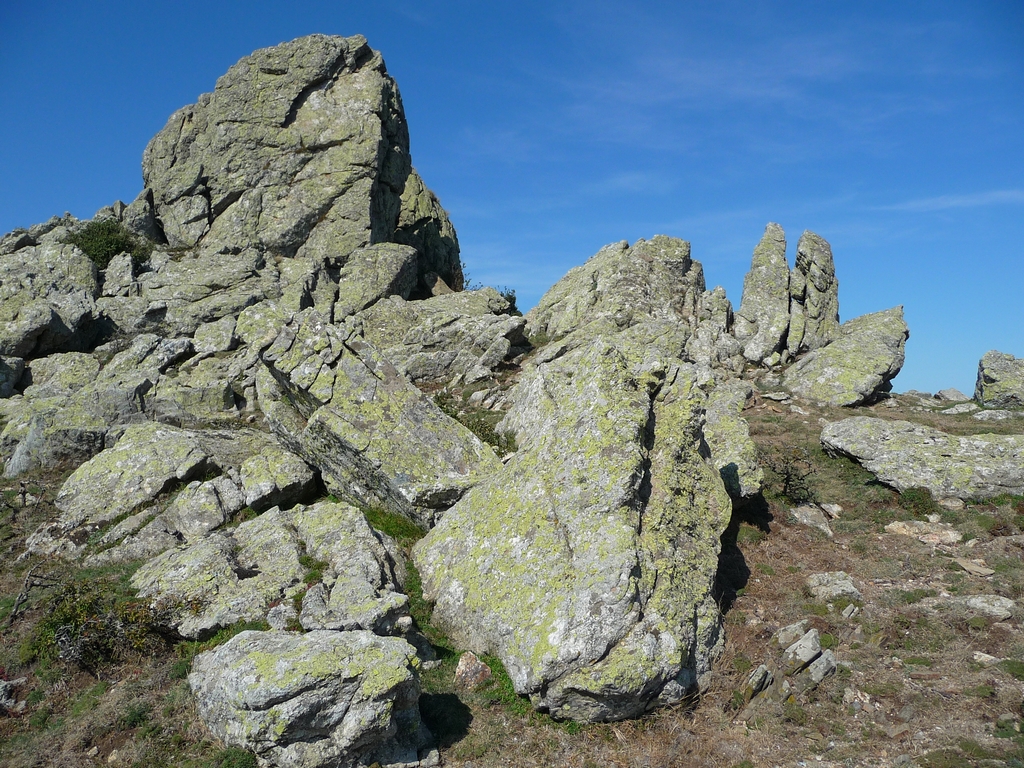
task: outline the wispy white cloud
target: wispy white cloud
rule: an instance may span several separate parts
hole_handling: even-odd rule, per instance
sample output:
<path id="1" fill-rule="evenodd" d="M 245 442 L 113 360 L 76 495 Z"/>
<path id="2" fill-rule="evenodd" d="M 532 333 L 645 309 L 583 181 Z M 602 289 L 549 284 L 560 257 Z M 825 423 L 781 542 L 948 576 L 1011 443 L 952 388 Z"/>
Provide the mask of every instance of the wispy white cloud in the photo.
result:
<path id="1" fill-rule="evenodd" d="M 1019 204 L 1024 203 L 1024 190 L 1016 189 L 997 190 L 965 195 L 945 195 L 913 200 L 886 206 L 875 206 L 874 210 L 929 212 L 954 209 L 971 208 L 1005 204 Z"/>

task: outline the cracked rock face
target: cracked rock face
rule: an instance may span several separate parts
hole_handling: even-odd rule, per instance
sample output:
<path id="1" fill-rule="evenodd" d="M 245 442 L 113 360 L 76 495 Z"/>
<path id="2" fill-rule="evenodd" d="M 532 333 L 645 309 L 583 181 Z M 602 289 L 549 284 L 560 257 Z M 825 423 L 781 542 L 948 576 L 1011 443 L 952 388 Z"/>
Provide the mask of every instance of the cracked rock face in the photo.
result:
<path id="1" fill-rule="evenodd" d="M 787 346 L 790 355 L 794 356 L 802 352 L 815 350 L 827 344 L 837 335 L 839 327 L 838 285 L 831 248 L 828 242 L 814 233 L 806 230 L 798 241 L 796 263 L 790 275 L 790 323 Z"/>
<path id="2" fill-rule="evenodd" d="M 397 86 L 387 72 L 382 57 L 361 38 L 313 35 L 251 53 L 219 79 L 215 90 L 175 113 L 146 149 L 143 161 L 144 182 L 152 194 L 155 214 L 170 249 L 199 249 L 206 253 L 259 254 L 264 258 L 295 257 L 342 266 L 352 251 L 375 243 L 396 242 L 415 247 L 420 253 L 419 275 L 434 271 L 455 287 L 462 287 L 456 236 L 445 214 L 410 165 L 408 131 Z"/>
<path id="3" fill-rule="evenodd" d="M 354 321 L 343 326 L 329 325 L 314 310 L 306 310 L 285 326 L 262 356 L 265 368 L 257 379 L 262 403 L 272 429 L 290 449 L 321 470 L 327 489 L 359 505 L 381 505 L 426 525 L 432 522 L 433 511 L 451 506 L 471 485 L 500 469 L 501 463 L 491 448 L 446 414 L 405 378 L 357 332 Z"/>
<path id="4" fill-rule="evenodd" d="M 704 398 L 686 365 L 648 359 L 636 345 L 603 337 L 526 373 L 512 394 L 513 406 L 503 426 L 515 431 L 521 449 L 500 472 L 473 488 L 413 550 L 426 595 L 436 602 L 433 618 L 462 647 L 501 658 L 518 692 L 529 696 L 535 707 L 561 718 L 598 722 L 636 716 L 657 705 L 680 701 L 697 690 L 719 642 L 719 612 L 711 595 L 720 537 L 732 509 L 717 469 L 702 450 L 701 421 Z"/>

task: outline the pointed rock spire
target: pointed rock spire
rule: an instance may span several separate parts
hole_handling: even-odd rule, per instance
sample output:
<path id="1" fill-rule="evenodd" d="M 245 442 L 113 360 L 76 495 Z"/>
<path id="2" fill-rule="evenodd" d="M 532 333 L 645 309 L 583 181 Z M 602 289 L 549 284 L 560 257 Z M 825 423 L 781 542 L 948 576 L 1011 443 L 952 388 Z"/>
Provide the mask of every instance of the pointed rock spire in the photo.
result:
<path id="1" fill-rule="evenodd" d="M 767 225 L 763 236 L 754 251 L 750 270 L 745 277 L 741 305 L 736 317 L 735 336 L 744 342 L 743 357 L 752 362 L 763 362 L 783 347 L 790 320 L 790 273 L 786 257 L 786 243 L 785 234 L 781 226 L 772 222 Z"/>

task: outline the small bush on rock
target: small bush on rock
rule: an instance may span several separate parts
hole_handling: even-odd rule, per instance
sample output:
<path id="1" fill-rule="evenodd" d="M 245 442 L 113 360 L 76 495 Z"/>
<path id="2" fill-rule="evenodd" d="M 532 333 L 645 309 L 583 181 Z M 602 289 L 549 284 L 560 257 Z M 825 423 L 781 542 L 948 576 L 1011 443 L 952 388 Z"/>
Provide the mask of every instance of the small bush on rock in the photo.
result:
<path id="1" fill-rule="evenodd" d="M 148 260 L 152 250 L 152 243 L 145 239 L 135 235 L 114 219 L 102 219 L 89 222 L 78 231 L 67 237 L 67 242 L 80 248 L 96 265 L 100 269 L 105 269 L 113 257 L 121 253 L 128 253 L 137 267 Z"/>

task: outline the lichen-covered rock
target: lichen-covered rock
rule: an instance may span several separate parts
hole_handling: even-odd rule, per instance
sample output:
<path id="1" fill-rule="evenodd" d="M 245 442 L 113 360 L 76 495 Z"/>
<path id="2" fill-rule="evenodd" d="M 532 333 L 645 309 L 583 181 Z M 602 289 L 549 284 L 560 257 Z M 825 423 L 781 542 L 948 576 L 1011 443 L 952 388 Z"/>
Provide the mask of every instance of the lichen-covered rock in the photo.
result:
<path id="1" fill-rule="evenodd" d="M 314 473 L 304 461 L 289 451 L 273 446 L 247 459 L 241 466 L 241 480 L 245 505 L 259 511 L 275 506 L 287 508 L 307 499 L 316 490 L 316 479 Z"/>
<path id="2" fill-rule="evenodd" d="M 351 254 L 339 273 L 338 292 L 333 311 L 334 320 L 339 323 L 346 317 L 367 308 L 385 297 L 392 296 L 408 299 L 416 288 L 419 280 L 418 267 L 418 251 L 410 246 L 387 243 L 359 248 Z"/>
<path id="3" fill-rule="evenodd" d="M 989 498 L 999 494 L 1024 494 L 1024 436 L 1009 436 L 988 434 L 957 436 L 906 421 L 893 421 L 868 417 L 854 417 L 826 425 L 821 434 L 821 444 L 828 454 L 846 456 L 859 462 L 882 482 L 902 491 L 912 487 L 927 487 L 936 498 Z"/>
<path id="4" fill-rule="evenodd" d="M 1019 359 L 1011 355 L 993 350 L 986 353 L 980 360 L 975 392 L 975 399 L 984 406 L 991 408 L 1024 408 L 1024 358 Z"/>
<path id="5" fill-rule="evenodd" d="M 79 467 L 62 486 L 55 503 L 62 514 L 61 523 L 69 529 L 87 523 L 104 523 L 136 510 L 176 483 L 188 481 L 212 468 L 212 458 L 202 445 L 197 434 L 155 423 L 128 426 L 118 443 Z"/>
<path id="6" fill-rule="evenodd" d="M 712 389 L 708 399 L 704 435 L 710 449 L 713 461 L 720 473 L 730 496 L 736 501 L 751 497 L 760 492 L 763 479 L 763 471 L 757 462 L 757 448 L 750 436 L 748 424 L 741 414 L 746 403 L 752 395 L 752 386 L 746 382 L 734 379 L 719 384 Z"/>
<path id="7" fill-rule="evenodd" d="M 795 266 L 790 275 L 790 321 L 787 342 L 788 353 L 792 356 L 824 346 L 835 338 L 839 328 L 838 285 L 831 248 L 827 241 L 812 232 L 805 231 L 798 242 Z"/>
<path id="8" fill-rule="evenodd" d="M 705 284 L 702 265 L 691 259 L 689 242 L 657 234 L 649 241 L 639 240 L 631 247 L 624 241 L 606 246 L 581 266 L 573 268 L 543 296 L 537 306 L 526 315 L 530 336 L 562 337 L 594 320 L 604 317 L 611 318 L 620 329 L 651 319 L 689 320 L 695 316 Z"/>
<path id="9" fill-rule="evenodd" d="M 490 373 L 509 358 L 526 347 L 525 318 L 508 315 L 510 304 L 493 287 L 479 290 L 445 294 L 422 301 L 406 302 L 397 297 L 382 301 L 358 315 L 365 337 L 404 375 L 413 381 L 447 382 L 459 375 L 466 376 L 480 367 Z"/>
<path id="10" fill-rule="evenodd" d="M 457 242 L 442 208 L 435 206 L 410 164 L 408 132 L 397 86 L 387 73 L 381 54 L 369 48 L 364 38 L 313 35 L 252 53 L 231 67 L 218 81 L 215 90 L 175 113 L 146 149 L 143 162 L 144 179 L 153 196 L 155 213 L 170 246 L 232 255 L 223 261 L 234 261 L 248 253 L 300 258 L 315 264 L 329 258 L 341 265 L 355 249 L 389 240 L 416 247 L 424 257 L 418 273 L 437 272 L 451 284 L 461 284 Z"/>
<path id="11" fill-rule="evenodd" d="M 702 397 L 687 366 L 648 358 L 644 349 L 612 336 L 600 339 L 527 372 L 515 388 L 505 427 L 515 431 L 520 448 L 501 471 L 471 490 L 414 549 L 426 596 L 435 602 L 433 618 L 463 648 L 498 656 L 508 670 L 516 691 L 529 696 L 534 706 L 559 718 L 598 722 L 636 716 L 660 704 L 678 702 L 699 689 L 720 640 L 720 615 L 711 593 L 721 537 L 732 507 L 716 468 L 701 451 Z"/>
<path id="12" fill-rule="evenodd" d="M 381 505 L 425 523 L 431 522 L 432 511 L 450 506 L 473 484 L 502 467 L 494 452 L 460 424 L 444 414 L 355 331 L 355 325 L 331 326 L 312 309 L 296 316 L 262 356 L 272 376 L 259 376 L 260 401 L 272 428 L 289 448 L 319 469 L 329 490 L 358 504 Z"/>
<path id="13" fill-rule="evenodd" d="M 237 341 L 235 334 L 236 319 L 230 315 L 216 321 L 199 326 L 194 334 L 193 345 L 196 352 L 200 354 L 211 354 L 230 351 L 235 345 Z"/>
<path id="14" fill-rule="evenodd" d="M 239 621 L 263 620 L 272 604 L 306 592 L 300 621 L 309 629 L 365 629 L 384 634 L 392 633 L 399 618 L 408 615 L 408 598 L 400 592 L 404 576 L 404 564 L 397 548 L 389 539 L 371 529 L 359 511 L 346 504 L 324 502 L 308 507 L 298 506 L 286 512 L 275 508 L 232 529 L 217 530 L 183 548 L 170 550 L 144 564 L 131 578 L 139 596 L 170 607 L 174 627 L 185 637 L 202 637 Z M 306 593 L 307 570 L 299 558 L 306 553 L 325 564 L 321 580 Z"/>
<path id="15" fill-rule="evenodd" d="M 745 277 L 740 309 L 736 314 L 735 332 L 736 338 L 743 342 L 743 355 L 749 361 L 758 363 L 768 360 L 783 347 L 790 321 L 790 272 L 786 256 L 786 239 L 782 227 L 775 223 L 769 223 L 761 240 L 754 251 L 750 270 Z"/>
<path id="16" fill-rule="evenodd" d="M 703 368 L 720 370 L 730 374 L 739 374 L 743 368 L 742 344 L 730 333 L 733 327 L 733 316 L 732 307 L 723 288 L 717 287 L 711 291 L 706 291 L 701 295 L 697 310 L 692 324 L 693 332 L 686 344 L 686 359 Z"/>
<path id="17" fill-rule="evenodd" d="M 94 340 L 97 329 L 94 322 L 97 316 L 95 300 L 99 293 L 98 271 L 92 261 L 75 246 L 51 242 L 39 245 L 30 245 L 0 256 L 0 355 L 30 358 L 54 352 L 85 350 Z"/>
<path id="18" fill-rule="evenodd" d="M 787 369 L 782 380 L 783 385 L 795 394 L 818 403 L 836 406 L 851 406 L 870 401 L 891 388 L 891 381 L 903 366 L 905 345 L 910 333 L 903 318 L 902 306 L 888 310 L 861 316 L 842 324 L 836 333 L 833 341 L 812 351 Z"/>
<path id="19" fill-rule="evenodd" d="M 226 744 L 255 752 L 262 764 L 295 768 L 349 768 L 372 765 L 407 768 L 437 764 L 436 753 L 427 748 L 431 736 L 420 720 L 418 662 L 414 648 L 401 639 L 380 637 L 367 632 L 316 631 L 307 633 L 245 631 L 214 650 L 196 656 L 189 679 L 199 715 L 214 736 Z"/>

